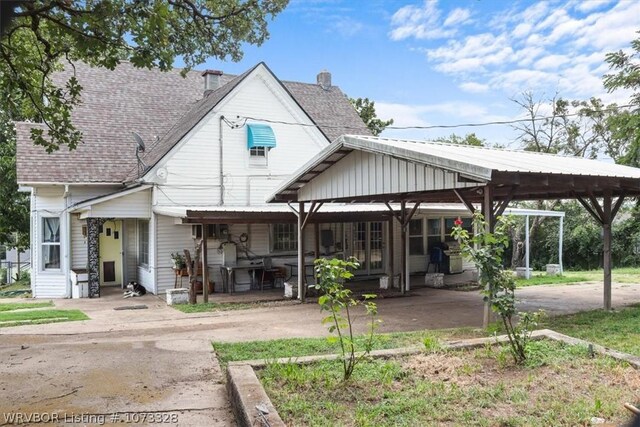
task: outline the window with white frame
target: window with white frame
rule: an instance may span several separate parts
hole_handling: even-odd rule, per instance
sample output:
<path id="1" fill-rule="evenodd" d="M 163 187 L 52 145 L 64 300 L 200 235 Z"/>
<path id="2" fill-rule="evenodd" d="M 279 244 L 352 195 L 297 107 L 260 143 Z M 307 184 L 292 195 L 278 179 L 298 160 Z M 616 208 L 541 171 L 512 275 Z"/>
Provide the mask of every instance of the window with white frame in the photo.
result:
<path id="1" fill-rule="evenodd" d="M 266 147 L 254 147 L 249 149 L 249 153 L 251 158 L 266 158 L 268 150 Z"/>
<path id="2" fill-rule="evenodd" d="M 42 264 L 44 270 L 55 269 L 60 269 L 61 256 L 60 235 L 60 218 L 56 217 L 42 217 L 42 240 L 41 244 L 42 250 Z"/>
<path id="3" fill-rule="evenodd" d="M 272 252 L 280 252 L 297 251 L 297 241 L 298 237 L 296 224 L 273 224 L 271 227 L 271 248 Z"/>
<path id="4" fill-rule="evenodd" d="M 149 266 L 149 220 L 138 220 L 138 265 Z"/>
<path id="5" fill-rule="evenodd" d="M 409 222 L 409 251 L 410 255 L 424 255 L 423 219 L 414 219 Z"/>
<path id="6" fill-rule="evenodd" d="M 427 218 L 427 247 L 429 252 L 433 246 L 439 246 L 442 241 L 442 228 L 441 224 L 443 219 L 439 217 L 437 218 Z"/>

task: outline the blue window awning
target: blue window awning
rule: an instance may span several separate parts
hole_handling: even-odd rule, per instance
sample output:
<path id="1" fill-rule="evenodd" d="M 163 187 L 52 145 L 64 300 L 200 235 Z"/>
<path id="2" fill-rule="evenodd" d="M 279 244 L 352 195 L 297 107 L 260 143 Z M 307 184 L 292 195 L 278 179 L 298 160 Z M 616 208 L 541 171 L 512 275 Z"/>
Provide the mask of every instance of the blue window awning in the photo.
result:
<path id="1" fill-rule="evenodd" d="M 269 125 L 261 124 L 247 124 L 247 145 L 249 149 L 259 147 L 263 147 L 272 148 L 276 147 L 276 141 L 274 133 L 272 129 Z"/>

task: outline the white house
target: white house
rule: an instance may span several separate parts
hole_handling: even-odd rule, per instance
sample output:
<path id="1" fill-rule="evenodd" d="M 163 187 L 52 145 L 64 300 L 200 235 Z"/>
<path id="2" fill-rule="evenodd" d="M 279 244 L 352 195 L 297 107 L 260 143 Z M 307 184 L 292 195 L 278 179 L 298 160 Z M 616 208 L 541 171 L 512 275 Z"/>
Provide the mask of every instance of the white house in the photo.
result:
<path id="1" fill-rule="evenodd" d="M 125 62 L 112 71 L 76 64 L 76 76 L 83 87 L 83 103 L 74 110 L 74 123 L 83 133 L 83 143 L 71 152 L 64 148 L 49 155 L 30 141 L 30 129 L 42 124 L 16 123 L 18 144 L 17 167 L 19 186 L 31 193 L 32 265 L 32 289 L 34 297 L 71 297 L 73 274 L 88 274 L 89 296 L 98 297 L 103 286 L 119 286 L 134 279 L 155 295 L 175 286 L 177 279 L 170 255 L 195 246 L 195 240 L 205 235 L 208 245 L 208 271 L 218 291 L 222 290 L 221 265 L 229 262 L 252 265 L 268 256 L 276 266 L 297 262 L 297 231 L 295 216 L 287 205 L 268 205 L 265 199 L 300 167 L 343 134 L 369 135 L 369 131 L 340 89 L 332 84 L 330 73 L 322 71 L 314 84 L 280 81 L 263 62 L 240 75 L 229 76 L 217 71 L 190 72 L 183 78 L 178 71 L 164 72 L 136 68 Z M 362 262 L 360 275 L 370 277 L 392 271 L 399 263 L 399 230 L 386 206 L 352 205 L 324 206 L 315 217 L 317 225 L 305 229 L 309 261 L 316 252 L 322 255 L 357 256 Z M 447 239 L 448 231 L 456 216 L 470 216 L 462 205 L 422 206 L 408 227 L 411 271 L 425 271 L 428 248 Z M 250 288 L 251 267 L 237 272 L 237 291 Z M 70 70 L 55 76 L 63 83 Z"/>

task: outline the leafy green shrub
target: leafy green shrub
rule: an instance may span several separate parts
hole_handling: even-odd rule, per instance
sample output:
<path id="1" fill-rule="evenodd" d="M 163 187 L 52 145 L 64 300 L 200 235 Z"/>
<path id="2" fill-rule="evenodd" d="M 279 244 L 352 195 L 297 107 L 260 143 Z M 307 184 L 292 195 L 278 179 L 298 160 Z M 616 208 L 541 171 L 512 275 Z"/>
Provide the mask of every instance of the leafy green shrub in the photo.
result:
<path id="1" fill-rule="evenodd" d="M 352 257 L 347 260 L 319 258 L 315 260 L 315 267 L 317 282 L 314 287 L 321 292 L 318 302 L 322 310 L 331 313 L 322 320 L 322 324 L 328 324 L 330 333 L 336 333 L 341 349 L 343 372 L 343 378 L 346 382 L 351 376 L 356 365 L 372 350 L 374 341 L 374 332 L 379 322 L 376 318 L 377 314 L 377 306 L 371 299 L 376 298 L 375 294 L 363 294 L 364 302 L 353 299 L 351 290 L 345 289 L 344 282 L 354 276 L 352 272 L 360 266 L 356 259 Z M 356 341 L 354 340 L 352 320 L 350 308 L 363 304 L 366 310 L 366 314 L 370 317 L 367 338 L 364 342 L 363 354 L 356 356 Z"/>

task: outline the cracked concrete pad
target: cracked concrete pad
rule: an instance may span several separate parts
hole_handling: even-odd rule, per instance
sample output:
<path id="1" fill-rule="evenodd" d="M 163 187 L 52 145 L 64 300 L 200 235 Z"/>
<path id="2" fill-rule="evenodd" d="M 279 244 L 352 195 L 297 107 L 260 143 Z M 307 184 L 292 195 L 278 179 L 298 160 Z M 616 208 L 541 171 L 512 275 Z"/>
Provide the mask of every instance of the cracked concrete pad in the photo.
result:
<path id="1" fill-rule="evenodd" d="M 138 413 L 177 414 L 177 425 L 191 426 L 196 425 L 234 425 L 221 373 L 209 346 L 203 341 L 193 343 L 186 340 L 164 341 L 104 342 L 87 342 L 77 341 L 41 344 L 28 342 L 28 336 L 22 341 L 29 347 L 22 351 L 20 346 L 3 346 L 0 350 L 0 357 L 5 361 L 0 368 L 0 413 L 56 413 L 62 416 L 66 414 L 105 414 L 120 413 L 122 417 Z"/>

